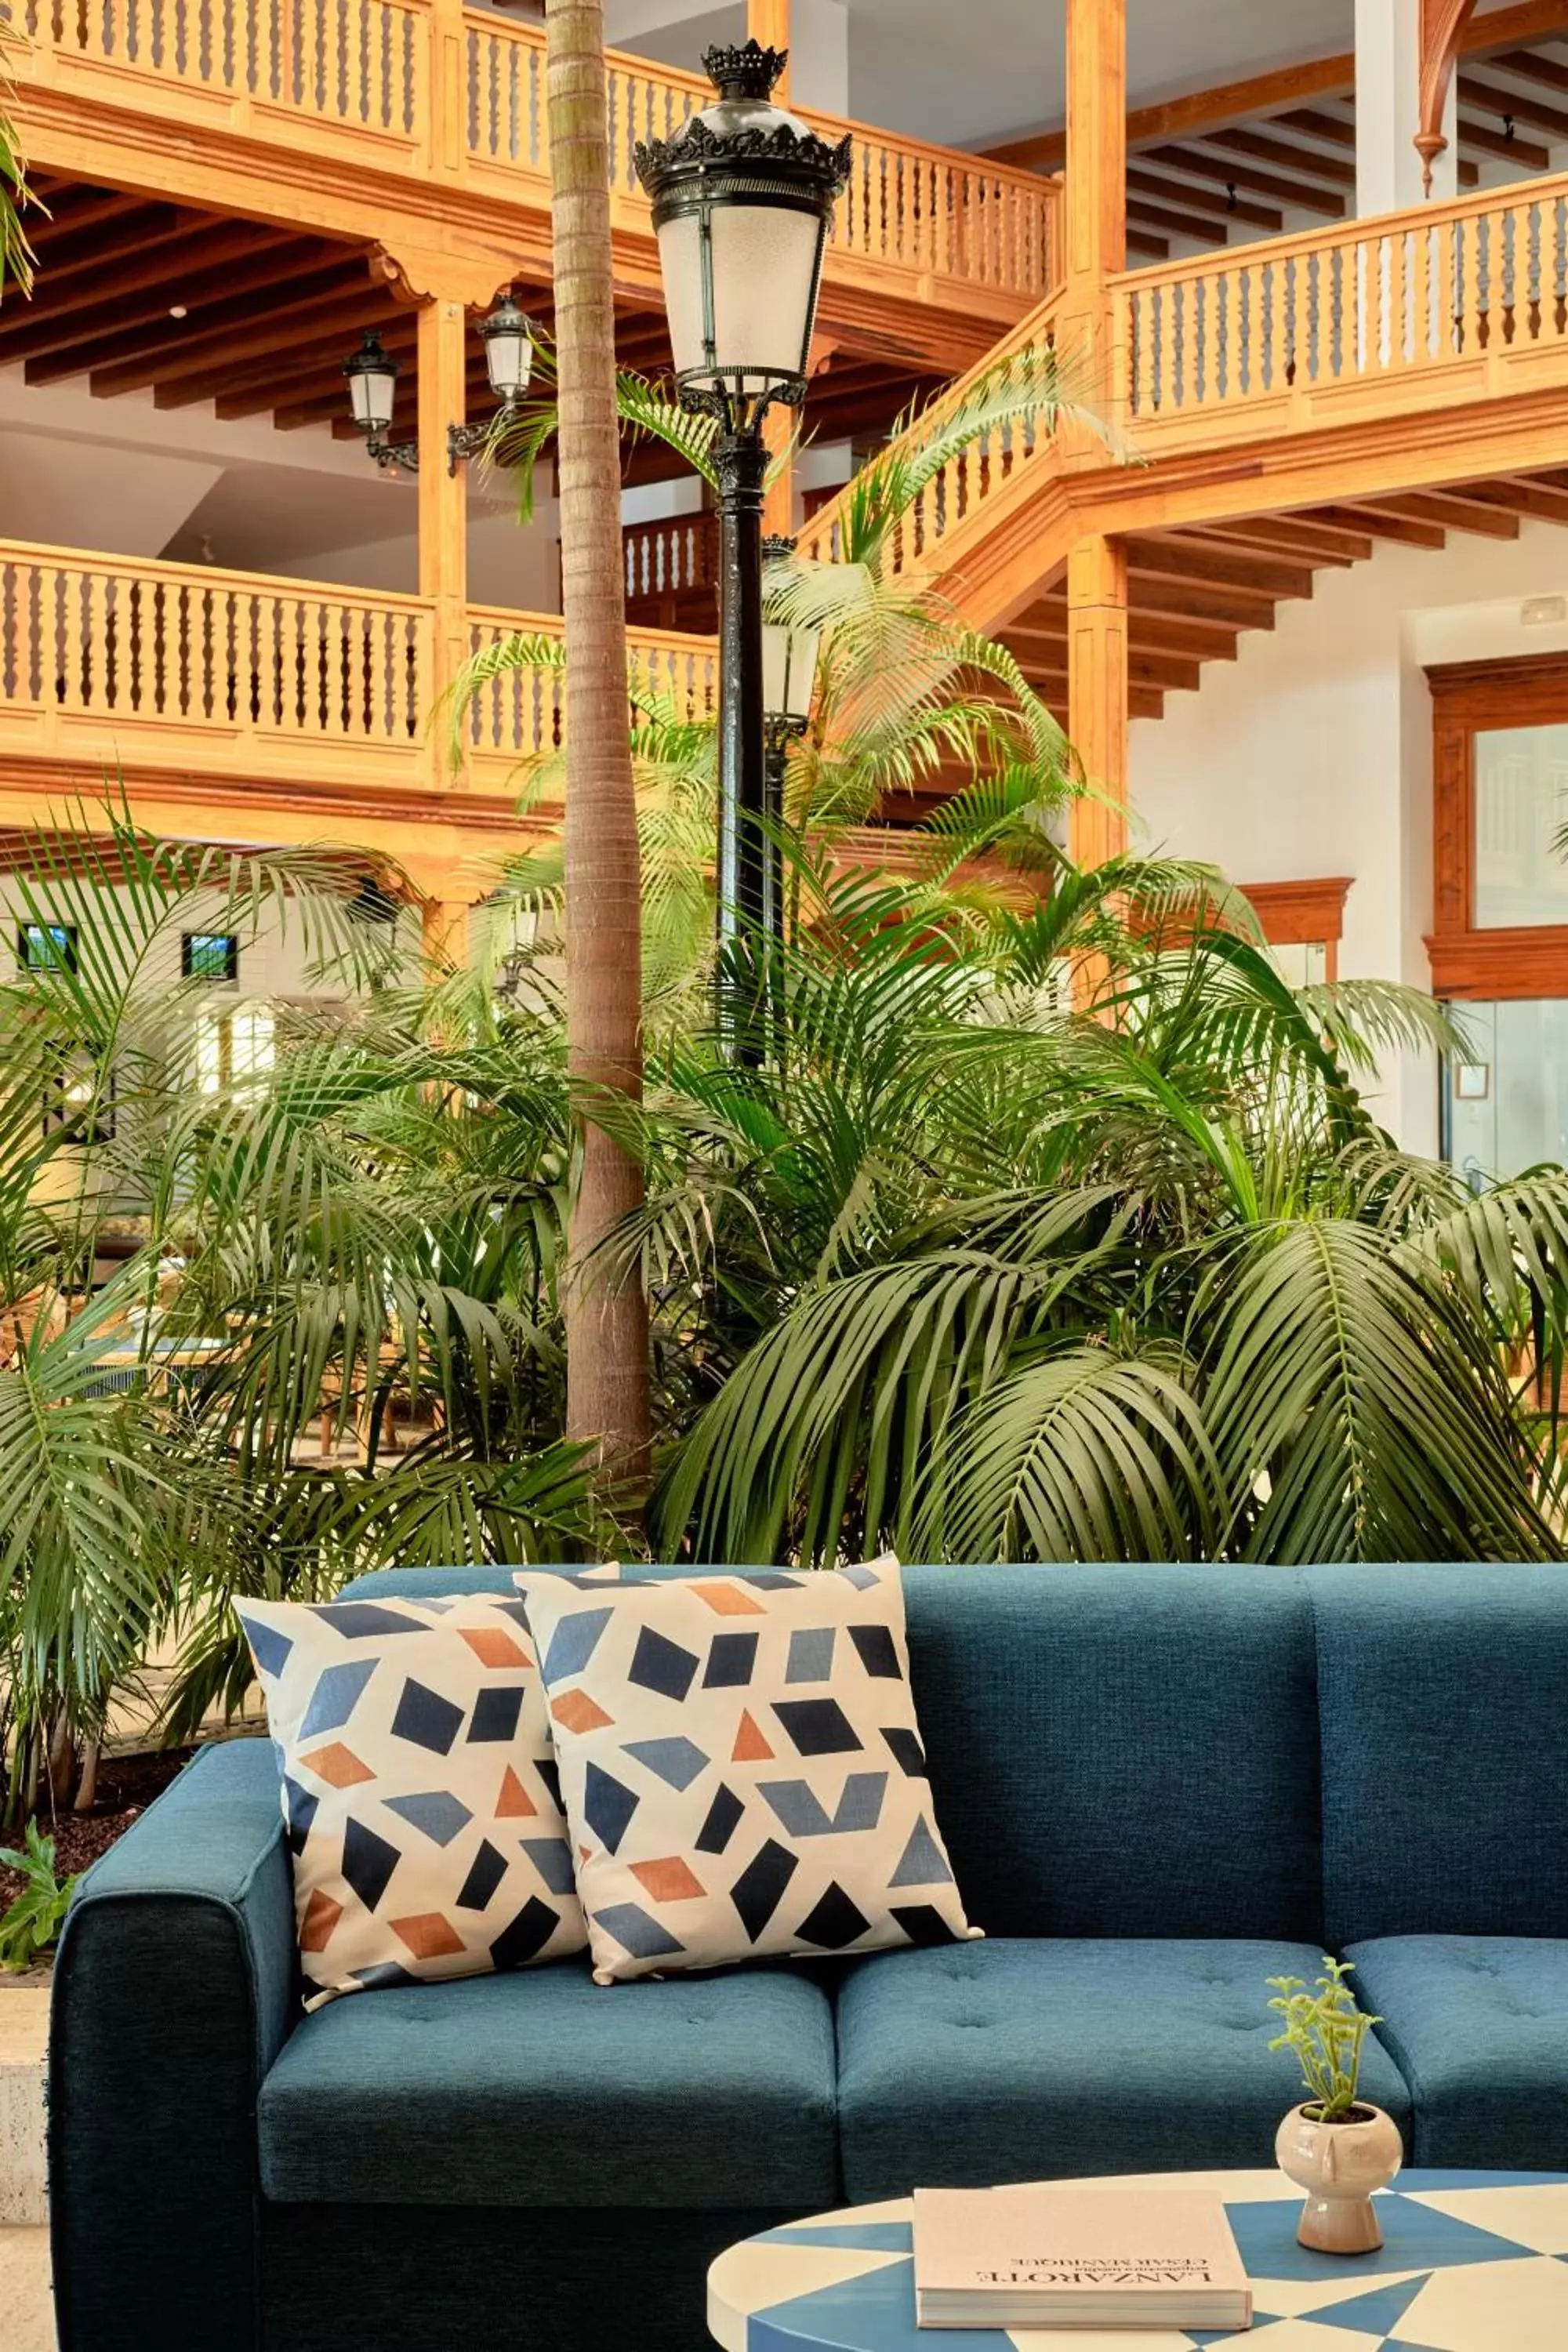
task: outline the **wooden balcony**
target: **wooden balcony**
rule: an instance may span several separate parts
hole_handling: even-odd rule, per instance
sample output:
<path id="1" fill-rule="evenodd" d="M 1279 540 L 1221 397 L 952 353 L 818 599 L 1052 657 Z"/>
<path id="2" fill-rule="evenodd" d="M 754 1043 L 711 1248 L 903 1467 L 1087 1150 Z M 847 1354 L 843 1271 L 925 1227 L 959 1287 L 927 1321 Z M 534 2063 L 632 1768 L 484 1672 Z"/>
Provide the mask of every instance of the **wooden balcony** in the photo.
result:
<path id="1" fill-rule="evenodd" d="M 12 61 L 30 154 L 41 167 L 387 244 L 397 257 L 455 256 L 463 246 L 520 276 L 548 278 L 549 194 L 542 28 L 447 0 L 16 0 L 12 17 L 25 38 Z M 823 132 L 854 134 L 854 171 L 840 205 L 824 282 L 824 328 L 868 331 L 900 319 L 900 348 L 947 371 L 964 363 L 1034 304 L 1054 278 L 1058 185 L 1024 170 L 812 112 Z M 668 134 L 712 92 L 704 81 L 658 63 L 612 53 L 609 79 L 612 216 L 626 284 L 658 295 L 650 214 L 633 166 L 637 141 Z"/>
<path id="2" fill-rule="evenodd" d="M 1205 652 L 1233 650 L 1236 626 L 1267 625 L 1279 595 L 1310 594 L 1314 569 L 1366 556 L 1378 536 L 1437 546 L 1450 528 L 1509 535 L 1523 515 L 1568 522 L 1562 413 L 1568 384 L 1568 173 L 1408 212 L 1372 217 L 1113 276 L 1101 287 L 1099 320 L 1065 320 L 1065 295 L 1056 292 L 946 395 L 953 400 L 1004 362 L 1089 335 L 1103 354 L 1099 404 L 1116 430 L 1110 448 L 1079 429 L 1060 436 L 1027 425 L 996 428 L 942 465 L 899 530 L 894 561 L 927 572 L 977 625 L 1003 630 L 1017 619 L 1050 638 L 1051 663 L 1038 674 L 1054 694 L 1066 683 L 1065 595 L 1054 618 L 1040 604 L 1058 594 L 1069 550 L 1095 536 L 1116 536 L 1131 554 L 1133 623 L 1142 579 L 1157 582 L 1163 643 L 1132 676 L 1133 707 L 1155 712 L 1164 688 L 1194 684 Z M 803 532 L 802 551 L 829 560 L 837 551 L 837 506 L 830 501 Z"/>
<path id="3" fill-rule="evenodd" d="M 0 825 L 35 821 L 68 793 L 92 798 L 121 782 L 143 822 L 161 831 L 263 841 L 344 840 L 420 864 L 502 854 L 523 840 L 515 814 L 518 763 L 563 740 L 563 677 L 554 669 L 523 672 L 495 681 L 470 712 L 464 766 L 450 770 L 435 716 L 437 601 L 193 566 L 0 541 Z M 631 632 L 632 673 L 692 713 L 712 709 L 716 690 L 712 640 L 642 628 Z M 467 644 L 473 651 L 519 630 L 558 635 L 559 617 L 469 607 Z"/>

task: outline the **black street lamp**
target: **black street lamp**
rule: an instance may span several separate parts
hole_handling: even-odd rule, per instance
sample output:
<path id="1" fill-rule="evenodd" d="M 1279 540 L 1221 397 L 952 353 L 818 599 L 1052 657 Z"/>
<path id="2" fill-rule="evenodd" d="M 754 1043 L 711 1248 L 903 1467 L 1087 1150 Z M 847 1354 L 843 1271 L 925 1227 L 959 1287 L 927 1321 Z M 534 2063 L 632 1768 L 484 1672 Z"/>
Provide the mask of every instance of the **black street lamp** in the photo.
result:
<path id="1" fill-rule="evenodd" d="M 767 456 L 761 425 L 773 402 L 798 407 L 805 396 L 821 269 L 835 206 L 850 169 L 850 141 L 831 144 L 770 99 L 788 55 L 752 42 L 708 50 L 703 61 L 719 96 L 670 138 L 636 146 L 636 170 L 652 202 L 679 395 L 684 408 L 715 416 L 721 427 L 715 453 L 720 491 L 720 690 L 718 894 L 721 950 L 739 949 L 742 962 L 762 936 L 767 892 L 763 820 L 766 805 L 761 530 Z M 738 1059 L 760 1060 L 757 1024 L 742 1016 L 734 1039 Z"/>
<path id="2" fill-rule="evenodd" d="M 416 440 L 392 442 L 384 437 L 390 425 L 401 365 L 395 356 L 386 352 L 376 331 L 365 331 L 361 346 L 343 364 L 353 421 L 364 436 L 368 453 L 383 469 L 396 467 L 416 474 L 418 470 L 418 447 Z M 507 293 L 479 324 L 490 386 L 498 403 L 498 415 L 504 419 L 519 406 L 528 388 L 532 362 L 532 323 Z M 455 475 L 459 461 L 478 454 L 495 427 L 497 417 L 447 425 L 448 472 Z"/>

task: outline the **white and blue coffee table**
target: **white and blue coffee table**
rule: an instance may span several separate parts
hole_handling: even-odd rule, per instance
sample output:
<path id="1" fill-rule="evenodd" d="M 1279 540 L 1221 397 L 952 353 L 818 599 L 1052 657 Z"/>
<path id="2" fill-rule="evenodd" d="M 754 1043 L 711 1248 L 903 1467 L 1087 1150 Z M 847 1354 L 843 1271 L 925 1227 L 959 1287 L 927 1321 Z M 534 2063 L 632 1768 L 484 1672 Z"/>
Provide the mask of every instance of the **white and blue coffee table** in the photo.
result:
<path id="1" fill-rule="evenodd" d="M 1300 2248 L 1295 2235 L 1302 2198 L 1274 2171 L 1129 2177 L 1094 2185 L 1141 2189 L 1176 2186 L 1215 2189 L 1223 2196 L 1253 2288 L 1258 2352 L 1568 2352 L 1568 2175 L 1407 2170 L 1378 2199 L 1385 2244 L 1370 2255 L 1331 2258 Z M 1241 2347 L 1249 2337 L 1175 2331 L 918 2331 L 915 2324 L 909 2200 L 851 2209 L 768 2231 L 726 2250 L 709 2271 L 709 2327 L 724 2352 L 1165 2352 L 1223 2341 Z"/>

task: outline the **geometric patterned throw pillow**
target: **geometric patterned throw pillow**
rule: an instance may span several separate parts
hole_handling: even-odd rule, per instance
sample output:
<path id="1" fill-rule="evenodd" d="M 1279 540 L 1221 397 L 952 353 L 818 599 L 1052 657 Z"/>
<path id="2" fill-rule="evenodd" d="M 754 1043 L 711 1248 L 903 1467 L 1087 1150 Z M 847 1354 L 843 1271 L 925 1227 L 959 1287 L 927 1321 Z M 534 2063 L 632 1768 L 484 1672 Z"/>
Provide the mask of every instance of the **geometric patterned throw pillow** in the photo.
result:
<path id="1" fill-rule="evenodd" d="M 455 1599 L 352 1601 L 317 1605 L 245 1601 L 236 1604 L 264 1688 L 271 1734 L 280 1758 L 282 1810 L 293 1862 L 296 1924 L 310 2010 L 342 1994 L 395 1983 L 468 1976 L 556 1959 L 583 1950 L 585 1938 L 553 1765 L 544 1697 L 521 1603 L 492 1595 Z"/>
<path id="2" fill-rule="evenodd" d="M 600 1983 L 771 1956 L 843 1954 L 971 1936 L 936 1820 L 910 1689 L 900 1569 L 891 1559 L 837 1571 L 710 1573 L 598 1592 L 547 1577 L 519 1575 L 546 1688 L 595 1978 Z"/>

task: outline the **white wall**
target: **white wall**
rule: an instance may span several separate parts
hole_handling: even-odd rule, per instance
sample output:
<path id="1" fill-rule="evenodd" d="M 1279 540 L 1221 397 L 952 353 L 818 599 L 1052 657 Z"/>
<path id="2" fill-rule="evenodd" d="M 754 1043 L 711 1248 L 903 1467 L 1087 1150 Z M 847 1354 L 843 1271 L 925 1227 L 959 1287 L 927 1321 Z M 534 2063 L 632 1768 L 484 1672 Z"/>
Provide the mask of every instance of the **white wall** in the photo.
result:
<path id="1" fill-rule="evenodd" d="M 1513 542 L 1455 534 L 1442 552 L 1379 542 L 1373 559 L 1348 571 L 1320 570 L 1313 599 L 1279 604 L 1274 631 L 1244 633 L 1235 663 L 1206 663 L 1198 692 L 1168 694 L 1163 719 L 1135 720 L 1131 730 L 1130 775 L 1136 846 L 1210 859 L 1242 884 L 1351 875 L 1340 961 L 1341 976 L 1382 976 L 1427 988 L 1431 978 L 1423 938 L 1431 927 L 1432 866 L 1431 711 L 1422 667 L 1429 663 L 1568 650 L 1568 623 L 1525 627 L 1519 614 L 1524 597 L 1568 592 L 1568 535 L 1552 525 L 1526 522 Z M 1412 1059 L 1385 1071 L 1378 1114 L 1411 1149 L 1436 1150 L 1436 1078 L 1430 1064 Z"/>

